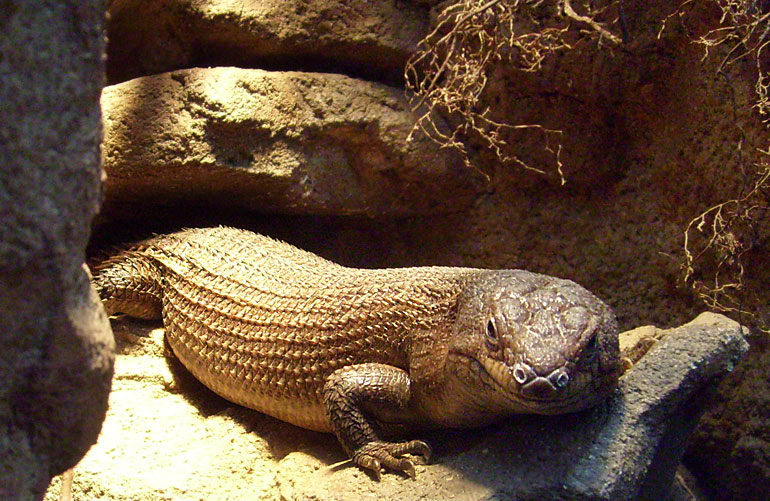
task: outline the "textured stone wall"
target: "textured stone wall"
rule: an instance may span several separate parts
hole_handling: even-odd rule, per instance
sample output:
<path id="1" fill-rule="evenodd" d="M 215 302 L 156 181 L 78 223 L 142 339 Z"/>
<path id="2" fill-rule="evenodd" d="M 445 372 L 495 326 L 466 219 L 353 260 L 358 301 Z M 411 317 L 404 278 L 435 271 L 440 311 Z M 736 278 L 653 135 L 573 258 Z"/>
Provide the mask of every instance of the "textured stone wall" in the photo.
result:
<path id="1" fill-rule="evenodd" d="M 53 476 L 73 466 L 96 440 L 105 414 L 113 361 L 111 330 L 102 308 L 90 286 L 88 274 L 83 264 L 91 220 L 97 211 L 101 195 L 100 142 L 102 138 L 99 99 L 103 82 L 104 4 L 98 1 L 10 1 L 0 2 L 0 230 L 0 474 L 0 497 L 7 499 L 30 499 L 40 497 Z"/>

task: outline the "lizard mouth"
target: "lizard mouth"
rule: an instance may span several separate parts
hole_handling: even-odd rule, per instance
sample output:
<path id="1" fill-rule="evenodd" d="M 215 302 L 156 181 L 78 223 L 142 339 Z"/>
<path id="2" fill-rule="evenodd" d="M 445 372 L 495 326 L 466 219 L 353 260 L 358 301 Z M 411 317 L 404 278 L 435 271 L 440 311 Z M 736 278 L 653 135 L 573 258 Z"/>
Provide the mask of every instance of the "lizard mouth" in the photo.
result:
<path id="1" fill-rule="evenodd" d="M 602 376 L 592 371 L 588 373 L 584 371 L 571 372 L 571 380 L 568 385 L 560 389 L 545 386 L 546 377 L 539 377 L 522 385 L 516 380 L 515 371 L 502 362 L 488 357 L 476 361 L 506 396 L 510 400 L 514 402 L 519 412 L 539 414 L 559 414 L 582 410 L 595 404 L 610 394 L 616 386 L 616 379 L 606 375 Z M 534 387 L 526 387 L 535 383 Z"/>
<path id="2" fill-rule="evenodd" d="M 566 382 L 560 386 L 552 381 L 555 376 L 566 377 L 567 383 L 569 379 L 565 371 L 559 369 L 549 378 L 538 376 L 532 371 L 532 376 L 516 375 L 516 371 L 521 369 L 512 370 L 504 363 L 486 356 L 480 363 L 487 373 L 505 392 L 513 394 L 519 399 L 535 402 L 550 402 L 563 400 L 568 392 L 563 392 Z"/>

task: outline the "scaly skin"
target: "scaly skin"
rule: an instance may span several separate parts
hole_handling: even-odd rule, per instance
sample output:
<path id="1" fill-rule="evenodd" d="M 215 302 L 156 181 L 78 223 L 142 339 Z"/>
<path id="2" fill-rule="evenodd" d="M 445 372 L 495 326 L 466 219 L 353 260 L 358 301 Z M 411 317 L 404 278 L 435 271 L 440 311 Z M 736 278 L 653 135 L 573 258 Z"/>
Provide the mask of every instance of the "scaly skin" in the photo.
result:
<path id="1" fill-rule="evenodd" d="M 382 429 L 404 431 L 433 427 L 473 427 L 517 413 L 555 414 L 579 410 L 599 402 L 614 390 L 621 369 L 615 318 L 609 307 L 576 283 L 525 271 L 435 267 L 366 270 L 343 267 L 292 246 L 246 231 L 222 227 L 187 230 L 150 239 L 104 262 L 93 280 L 109 314 L 120 312 L 140 318 L 162 318 L 169 343 L 177 357 L 196 378 L 224 398 L 302 427 L 335 434 L 354 462 L 380 475 L 382 466 L 414 476 L 414 463 L 403 454 L 430 455 L 429 445 L 417 440 L 400 444 L 381 440 Z"/>

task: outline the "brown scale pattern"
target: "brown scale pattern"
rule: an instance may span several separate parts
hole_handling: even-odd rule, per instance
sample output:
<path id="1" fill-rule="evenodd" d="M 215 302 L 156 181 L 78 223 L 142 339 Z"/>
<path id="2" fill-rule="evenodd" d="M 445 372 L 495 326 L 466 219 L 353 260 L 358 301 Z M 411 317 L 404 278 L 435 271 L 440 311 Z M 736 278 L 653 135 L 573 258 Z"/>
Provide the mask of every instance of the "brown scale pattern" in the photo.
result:
<path id="1" fill-rule="evenodd" d="M 264 236 L 229 228 L 214 228 L 156 237 L 100 267 L 114 276 L 124 273 L 144 277 L 145 282 L 135 278 L 122 288 L 110 287 L 106 301 L 117 312 L 123 304 L 148 301 L 136 291 L 151 289 L 153 302 L 160 298 L 167 337 L 177 357 L 201 381 L 223 397 L 304 427 L 329 431 L 329 423 L 321 405 L 321 391 L 326 378 L 337 368 L 364 362 L 384 363 L 407 369 L 411 345 L 419 331 L 431 332 L 444 321 L 467 270 L 457 269 L 458 280 L 436 280 L 435 268 L 364 270 L 346 268 Z M 449 268 L 442 268 L 444 276 Z"/>

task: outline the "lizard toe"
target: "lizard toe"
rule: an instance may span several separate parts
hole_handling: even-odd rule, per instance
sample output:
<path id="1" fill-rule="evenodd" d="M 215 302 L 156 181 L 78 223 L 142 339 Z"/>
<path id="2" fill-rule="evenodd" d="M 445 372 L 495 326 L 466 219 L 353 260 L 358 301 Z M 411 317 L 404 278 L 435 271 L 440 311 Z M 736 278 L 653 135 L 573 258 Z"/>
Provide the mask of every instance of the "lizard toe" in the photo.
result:
<path id="1" fill-rule="evenodd" d="M 379 481 L 382 467 L 395 471 L 402 472 L 411 478 L 415 478 L 416 474 L 413 460 L 401 457 L 405 454 L 416 454 L 422 456 L 423 462 L 427 461 L 430 455 L 430 447 L 424 442 L 417 439 L 409 442 L 399 443 L 377 441 L 366 444 L 355 451 L 352 456 L 354 463 L 372 471 Z"/>
<path id="2" fill-rule="evenodd" d="M 408 448 L 405 452 L 413 455 L 417 455 L 421 457 L 422 464 L 426 464 L 430 461 L 432 454 L 432 450 L 430 446 L 425 442 L 421 440 L 413 440 L 406 443 Z"/>
<path id="3" fill-rule="evenodd" d="M 381 480 L 382 472 L 381 460 L 371 454 L 359 451 L 353 454 L 352 459 L 354 463 L 371 472 L 375 477 L 377 481 Z"/>

